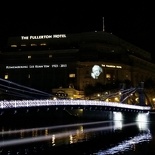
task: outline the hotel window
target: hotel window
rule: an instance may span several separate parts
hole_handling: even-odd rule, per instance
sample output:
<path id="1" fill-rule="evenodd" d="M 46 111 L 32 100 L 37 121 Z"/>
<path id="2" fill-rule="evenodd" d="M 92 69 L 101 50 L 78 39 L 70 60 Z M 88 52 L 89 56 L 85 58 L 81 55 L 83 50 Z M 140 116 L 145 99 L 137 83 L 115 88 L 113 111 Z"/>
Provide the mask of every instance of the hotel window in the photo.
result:
<path id="1" fill-rule="evenodd" d="M 11 45 L 11 47 L 17 47 L 17 45 Z"/>
<path id="2" fill-rule="evenodd" d="M 8 79 L 8 74 L 5 74 L 4 79 Z"/>
<path id="3" fill-rule="evenodd" d="M 41 43 L 40 46 L 46 46 L 46 43 Z"/>
<path id="4" fill-rule="evenodd" d="M 26 46 L 26 44 L 21 44 L 22 47 Z"/>
<path id="5" fill-rule="evenodd" d="M 69 74 L 70 79 L 71 78 L 75 78 L 75 74 L 71 73 L 73 74 Z"/>
<path id="6" fill-rule="evenodd" d="M 106 79 L 111 79 L 111 75 L 110 74 L 106 74 Z"/>
<path id="7" fill-rule="evenodd" d="M 52 55 L 49 55 L 49 58 L 52 58 Z"/>
<path id="8" fill-rule="evenodd" d="M 28 59 L 31 59 L 31 55 L 28 55 Z"/>
<path id="9" fill-rule="evenodd" d="M 31 44 L 31 46 L 37 46 L 37 44 Z"/>

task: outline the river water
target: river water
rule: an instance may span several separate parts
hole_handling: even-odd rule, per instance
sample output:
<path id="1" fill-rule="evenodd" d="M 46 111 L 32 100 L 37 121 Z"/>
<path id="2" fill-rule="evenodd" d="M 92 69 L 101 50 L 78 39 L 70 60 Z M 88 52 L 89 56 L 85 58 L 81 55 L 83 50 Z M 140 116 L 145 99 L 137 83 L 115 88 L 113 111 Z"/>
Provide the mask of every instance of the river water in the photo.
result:
<path id="1" fill-rule="evenodd" d="M 5 123 L 1 123 L 0 130 L 0 155 L 55 155 L 59 154 L 74 155 L 117 155 L 151 155 L 155 154 L 155 122 L 147 118 L 148 116 L 144 115 L 141 120 L 136 120 L 132 122 L 127 122 L 121 119 L 116 119 L 108 121 L 86 121 L 70 122 L 54 123 L 49 120 L 47 124 L 45 123 L 32 123 L 32 121 L 19 123 L 15 122 Z"/>

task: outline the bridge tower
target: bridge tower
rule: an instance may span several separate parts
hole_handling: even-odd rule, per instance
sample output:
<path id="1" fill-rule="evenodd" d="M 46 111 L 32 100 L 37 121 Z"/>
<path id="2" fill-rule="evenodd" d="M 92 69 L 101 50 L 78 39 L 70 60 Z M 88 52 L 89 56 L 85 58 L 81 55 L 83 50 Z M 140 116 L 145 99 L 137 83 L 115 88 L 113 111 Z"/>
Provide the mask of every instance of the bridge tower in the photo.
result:
<path id="1" fill-rule="evenodd" d="M 121 92 L 120 101 L 121 102 L 123 102 L 125 97 L 127 97 L 122 93 Z M 121 91 L 125 90 L 126 86 L 124 82 L 122 85 Z"/>
<path id="2" fill-rule="evenodd" d="M 142 82 L 141 81 L 140 86 L 138 89 L 139 98 L 139 102 L 140 106 L 144 106 L 145 104 L 145 99 L 144 86 L 144 82 Z"/>
<path id="3" fill-rule="evenodd" d="M 121 91 L 120 102 L 123 103 L 128 102 L 128 99 L 132 100 L 130 99 L 131 95 L 133 96 L 132 101 L 133 104 L 137 104 L 136 103 L 134 103 L 138 101 L 135 101 L 134 96 L 137 91 L 139 102 L 137 103 L 141 106 L 145 106 L 147 104 L 145 103 L 146 99 L 149 101 L 147 98 L 147 97 L 144 91 L 144 82 L 141 82 L 137 88 L 135 88 L 125 89 L 126 85 L 124 84 L 122 84 Z"/>

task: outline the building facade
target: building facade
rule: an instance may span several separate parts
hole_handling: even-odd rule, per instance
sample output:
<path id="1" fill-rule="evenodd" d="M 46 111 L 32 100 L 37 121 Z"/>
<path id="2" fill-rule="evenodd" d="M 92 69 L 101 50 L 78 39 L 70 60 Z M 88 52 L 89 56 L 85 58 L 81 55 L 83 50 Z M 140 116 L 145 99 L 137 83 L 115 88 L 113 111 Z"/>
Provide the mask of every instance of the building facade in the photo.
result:
<path id="1" fill-rule="evenodd" d="M 85 32 L 87 33 L 69 34 L 60 34 L 29 36 L 24 36 L 12 37 L 8 38 L 8 42 L 6 47 L 0 54 L 0 71 L 1 69 L 0 76 L 1 78 L 21 84 L 26 86 L 44 91 L 51 93 L 53 92 L 55 93 L 63 89 L 69 91 L 68 88 L 73 89 L 73 93 L 69 93 L 69 96 L 74 98 L 73 95 L 80 96 L 84 95 L 84 91 L 87 86 L 90 85 L 94 86 L 99 83 L 103 85 L 112 84 L 118 82 L 123 82 L 127 80 L 131 81 L 133 86 L 137 86 L 141 82 L 150 79 L 155 82 L 155 65 L 152 60 L 150 53 L 139 48 L 131 44 L 112 34 L 105 32 Z"/>

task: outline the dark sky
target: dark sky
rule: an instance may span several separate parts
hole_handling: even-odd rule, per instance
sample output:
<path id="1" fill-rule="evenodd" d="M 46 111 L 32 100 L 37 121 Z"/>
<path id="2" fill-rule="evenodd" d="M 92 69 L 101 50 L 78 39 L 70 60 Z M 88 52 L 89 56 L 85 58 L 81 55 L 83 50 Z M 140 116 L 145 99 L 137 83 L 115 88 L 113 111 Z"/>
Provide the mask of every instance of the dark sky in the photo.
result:
<path id="1" fill-rule="evenodd" d="M 102 18 L 104 18 L 105 31 L 112 33 L 117 36 L 149 52 L 154 53 L 155 38 L 154 40 L 155 32 L 155 13 L 154 4 L 150 2 L 142 0 L 135 3 L 131 1 L 114 1 L 110 0 L 106 1 L 102 0 L 91 0 L 87 1 L 75 0 L 73 1 L 61 0 L 52 1 L 30 2 L 25 1 L 25 4 L 22 0 L 21 4 L 10 3 L 3 6 L 0 12 L 1 19 L 0 26 L 0 31 L 1 45 L 6 37 L 11 36 L 28 35 L 35 34 L 33 35 L 60 33 L 74 33 L 81 32 L 98 31 L 102 31 L 103 26 L 103 22 Z"/>

